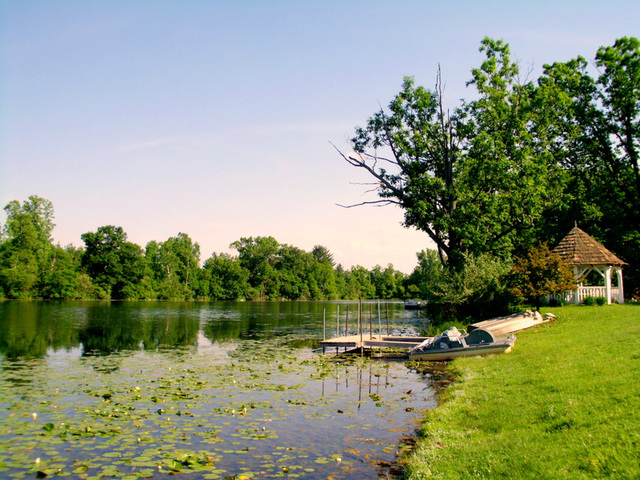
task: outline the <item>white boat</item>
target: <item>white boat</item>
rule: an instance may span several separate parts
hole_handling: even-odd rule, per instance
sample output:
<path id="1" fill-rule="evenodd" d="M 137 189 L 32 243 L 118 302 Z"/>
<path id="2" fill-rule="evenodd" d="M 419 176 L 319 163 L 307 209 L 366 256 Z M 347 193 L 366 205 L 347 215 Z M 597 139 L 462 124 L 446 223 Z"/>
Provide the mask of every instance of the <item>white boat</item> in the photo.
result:
<path id="1" fill-rule="evenodd" d="M 438 336 L 429 338 L 410 350 L 409 354 L 410 360 L 448 360 L 459 357 L 504 353 L 510 352 L 512 347 L 515 343 L 516 337 L 512 335 L 507 337 L 495 338 L 491 332 L 481 328 L 477 328 L 468 334 L 462 333 L 455 327 L 451 327 Z"/>
<path id="2" fill-rule="evenodd" d="M 528 310 L 527 311 L 506 316 L 493 318 L 488 320 L 469 325 L 469 333 L 475 329 L 480 328 L 491 332 L 496 337 L 507 335 L 545 322 L 540 312 Z"/>

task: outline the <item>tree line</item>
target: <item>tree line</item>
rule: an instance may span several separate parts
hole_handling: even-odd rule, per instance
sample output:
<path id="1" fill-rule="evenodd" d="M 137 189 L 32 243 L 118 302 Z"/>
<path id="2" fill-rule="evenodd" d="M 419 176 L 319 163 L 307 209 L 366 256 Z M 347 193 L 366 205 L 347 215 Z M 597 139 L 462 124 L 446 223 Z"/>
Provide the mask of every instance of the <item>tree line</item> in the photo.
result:
<path id="1" fill-rule="evenodd" d="M 52 238 L 54 209 L 50 201 L 37 196 L 32 196 L 23 202 L 13 200 L 4 207 L 7 217 L 0 240 L 0 297 L 14 299 L 155 299 L 214 300 L 311 300 L 373 298 L 391 299 L 411 297 L 419 291 L 409 276 L 397 270 L 390 264 L 385 267 L 376 266 L 370 270 L 358 265 L 347 269 L 335 264 L 332 253 L 325 247 L 317 246 L 310 252 L 279 242 L 272 237 L 241 238 L 230 245 L 238 254 L 215 253 L 201 263 L 200 245 L 183 232 L 164 241 L 150 241 L 144 248 L 128 240 L 122 227 L 107 225 L 81 235 L 84 247 L 54 245 Z"/>
<path id="2" fill-rule="evenodd" d="M 435 89 L 418 86 L 410 76 L 386 108 L 381 108 L 361 127 L 357 127 L 352 141 L 353 153 L 338 151 L 345 161 L 371 175 L 379 197 L 363 204 L 395 204 L 404 210 L 404 223 L 423 231 L 438 247 L 424 257 L 421 268 L 432 270 L 423 294 L 440 304 L 473 306 L 493 299 L 504 304 L 504 287 L 513 294 L 531 296 L 542 291 L 527 270 L 537 264 L 553 265 L 556 260 L 547 253 L 576 223 L 630 265 L 625 268 L 625 295 L 640 299 L 640 40 L 626 36 L 598 49 L 591 63 L 582 57 L 543 66 L 541 77 L 535 79 L 530 71 L 522 75 L 519 65 L 512 60 L 508 43 L 486 37 L 479 47 L 485 58 L 480 67 L 473 69 L 467 85 L 474 89 L 473 100 L 461 100 L 458 107 L 447 110 L 439 71 Z"/>

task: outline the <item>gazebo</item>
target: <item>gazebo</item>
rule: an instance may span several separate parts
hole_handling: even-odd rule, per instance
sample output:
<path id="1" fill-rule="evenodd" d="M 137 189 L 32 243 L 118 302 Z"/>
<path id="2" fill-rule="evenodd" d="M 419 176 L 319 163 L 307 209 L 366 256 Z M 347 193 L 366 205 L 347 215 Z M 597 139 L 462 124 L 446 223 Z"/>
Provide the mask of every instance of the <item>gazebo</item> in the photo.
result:
<path id="1" fill-rule="evenodd" d="M 578 287 L 577 291 L 565 293 L 563 300 L 577 304 L 582 302 L 585 297 L 605 297 L 608 304 L 613 302 L 624 303 L 624 297 L 622 271 L 622 267 L 627 264 L 582 230 L 576 225 L 562 241 L 554 248 L 553 252 L 558 254 L 562 259 L 572 267 Z M 594 271 L 601 275 L 604 279 L 604 286 L 592 286 L 584 285 L 588 275 Z M 612 277 L 615 273 L 617 286 L 612 286 Z"/>

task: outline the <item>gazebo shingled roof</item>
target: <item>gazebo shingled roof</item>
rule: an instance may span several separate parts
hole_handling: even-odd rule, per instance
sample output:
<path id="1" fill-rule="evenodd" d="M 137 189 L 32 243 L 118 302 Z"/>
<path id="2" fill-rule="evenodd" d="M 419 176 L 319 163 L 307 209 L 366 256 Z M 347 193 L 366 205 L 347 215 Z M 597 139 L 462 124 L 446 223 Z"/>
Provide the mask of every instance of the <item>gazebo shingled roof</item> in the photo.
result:
<path id="1" fill-rule="evenodd" d="M 622 266 L 627 264 L 582 230 L 575 226 L 569 233 L 552 251 L 556 253 L 568 263 L 572 265 L 605 265 Z"/>

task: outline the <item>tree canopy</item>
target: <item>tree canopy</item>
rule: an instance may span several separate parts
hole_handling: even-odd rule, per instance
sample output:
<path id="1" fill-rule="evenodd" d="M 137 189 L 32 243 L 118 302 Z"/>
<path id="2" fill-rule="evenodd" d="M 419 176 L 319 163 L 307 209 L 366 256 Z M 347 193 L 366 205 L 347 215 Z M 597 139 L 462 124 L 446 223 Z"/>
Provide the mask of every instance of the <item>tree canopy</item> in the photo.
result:
<path id="1" fill-rule="evenodd" d="M 451 272 L 462 271 L 470 259 L 486 254 L 507 262 L 546 242 L 557 242 L 577 220 L 630 264 L 631 289 L 640 290 L 640 208 L 639 136 L 640 122 L 640 41 L 625 37 L 595 53 L 598 76 L 592 76 L 584 57 L 546 66 L 539 80 L 523 77 L 519 65 L 512 60 L 508 43 L 486 37 L 479 47 L 485 58 L 480 67 L 473 69 L 467 85 L 476 89 L 472 100 L 464 100 L 452 111 L 445 109 L 440 71 L 434 91 L 417 85 L 412 77 L 405 77 L 401 90 L 386 107 L 379 110 L 361 127 L 357 127 L 352 141 L 353 153 L 339 152 L 348 163 L 369 173 L 379 198 L 358 204 L 396 204 L 404 210 L 404 224 L 423 230 L 435 244 L 443 267 Z"/>

